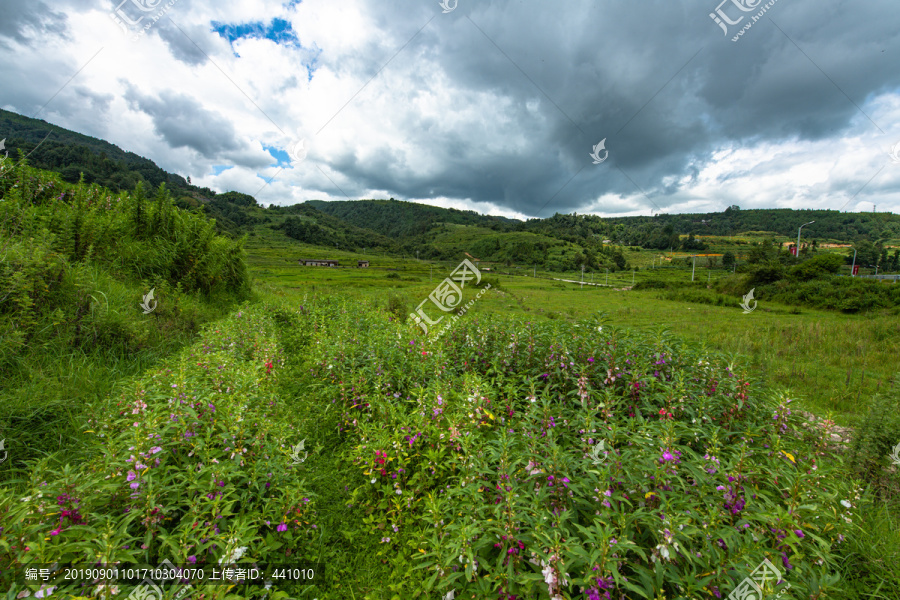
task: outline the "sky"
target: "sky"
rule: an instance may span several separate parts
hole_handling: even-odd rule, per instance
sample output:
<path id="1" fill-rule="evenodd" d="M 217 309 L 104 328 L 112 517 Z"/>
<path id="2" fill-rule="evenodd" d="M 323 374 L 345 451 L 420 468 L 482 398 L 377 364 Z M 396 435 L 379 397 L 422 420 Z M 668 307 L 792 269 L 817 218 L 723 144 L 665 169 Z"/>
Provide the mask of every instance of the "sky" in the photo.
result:
<path id="1" fill-rule="evenodd" d="M 291 205 L 311 199 L 391 198 L 523 219 L 572 213 L 608 216 L 720 212 L 730 207 L 900 212 L 900 13 L 894 0 L 830 1 L 764 0 L 570 0 L 555 2 L 528 0 L 398 0 L 390 2 L 347 0 L 0 0 L 0 107 L 108 141 L 218 192 L 233 190 L 253 195 L 263 205 Z"/>

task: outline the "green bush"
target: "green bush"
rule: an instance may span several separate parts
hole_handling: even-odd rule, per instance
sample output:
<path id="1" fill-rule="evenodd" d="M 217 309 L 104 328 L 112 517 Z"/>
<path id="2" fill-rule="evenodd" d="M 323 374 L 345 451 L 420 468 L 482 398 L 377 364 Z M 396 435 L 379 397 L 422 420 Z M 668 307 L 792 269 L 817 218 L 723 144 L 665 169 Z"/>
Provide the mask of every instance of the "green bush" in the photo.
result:
<path id="1" fill-rule="evenodd" d="M 845 258 L 837 254 L 823 254 L 805 261 L 791 268 L 789 272 L 790 278 L 796 281 L 807 281 L 819 278 L 828 278 L 839 271 L 840 267 L 844 264 Z"/>
<path id="2" fill-rule="evenodd" d="M 410 312 L 406 300 L 402 297 L 396 294 L 391 294 L 388 298 L 386 307 L 386 311 L 392 314 L 395 319 L 402 323 L 406 320 L 409 313 Z"/>
<path id="3" fill-rule="evenodd" d="M 874 396 L 868 412 L 857 423 L 853 433 L 849 450 L 849 464 L 858 475 L 872 484 L 882 497 L 896 499 L 900 488 L 900 477 L 895 466 L 893 472 L 888 470 L 892 463 L 891 454 L 900 455 L 900 373 L 894 378 L 889 393 Z"/>
<path id="4" fill-rule="evenodd" d="M 769 260 L 756 264 L 747 266 L 747 279 L 749 287 L 754 287 L 761 286 L 773 283 L 781 279 L 785 276 L 785 268 L 781 263 L 775 260 Z"/>

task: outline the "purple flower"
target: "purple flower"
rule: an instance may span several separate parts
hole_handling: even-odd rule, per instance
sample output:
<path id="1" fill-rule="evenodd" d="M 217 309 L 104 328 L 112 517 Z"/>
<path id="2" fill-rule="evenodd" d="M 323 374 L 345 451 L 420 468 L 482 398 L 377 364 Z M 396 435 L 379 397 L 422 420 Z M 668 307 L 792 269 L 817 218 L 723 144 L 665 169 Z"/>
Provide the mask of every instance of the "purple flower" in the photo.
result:
<path id="1" fill-rule="evenodd" d="M 161 447 L 157 446 L 155 446 L 150 449 L 150 454 L 155 454 L 161 451 L 162 450 Z"/>
<path id="2" fill-rule="evenodd" d="M 137 476 L 137 474 L 133 471 L 129 471 L 126 480 L 130 482 L 130 481 L 134 480 Z"/>
<path id="3" fill-rule="evenodd" d="M 674 456 L 672 454 L 669 450 L 665 450 L 662 455 L 661 461 L 669 461 L 674 460 Z"/>
<path id="4" fill-rule="evenodd" d="M 801 539 L 805 537 L 805 534 L 801 531 L 803 530 L 795 530 L 795 534 Z"/>
<path id="5" fill-rule="evenodd" d="M 283 522 L 279 524 L 276 529 L 278 532 L 282 532 L 287 530 L 287 524 Z"/>
<path id="6" fill-rule="evenodd" d="M 196 562 L 197 560 L 195 555 L 190 555 L 192 556 L 188 556 L 187 559 L 190 564 L 196 564 Z"/>
<path id="7" fill-rule="evenodd" d="M 137 490 L 141 483 L 136 481 L 130 484 L 130 486 L 131 488 Z"/>

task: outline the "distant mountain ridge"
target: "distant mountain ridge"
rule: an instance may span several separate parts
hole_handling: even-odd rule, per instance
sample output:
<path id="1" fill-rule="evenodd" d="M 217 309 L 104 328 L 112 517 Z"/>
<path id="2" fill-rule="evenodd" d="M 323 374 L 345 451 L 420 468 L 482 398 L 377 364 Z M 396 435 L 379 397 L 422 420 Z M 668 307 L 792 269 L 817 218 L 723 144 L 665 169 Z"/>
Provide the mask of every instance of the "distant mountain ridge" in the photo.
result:
<path id="1" fill-rule="evenodd" d="M 722 212 L 701 214 L 663 214 L 651 217 L 609 217 L 558 213 L 548 218 L 523 221 L 469 211 L 396 200 L 323 201 L 314 199 L 292 207 L 259 208 L 254 197 L 236 192 L 220 193 L 190 184 L 185 177 L 165 171 L 150 160 L 101 139 L 70 131 L 49 123 L 0 109 L 0 139 L 4 139 L 11 158 L 28 153 L 30 165 L 59 173 L 65 181 L 76 182 L 83 172 L 86 183 L 96 183 L 115 191 L 133 190 L 139 182 L 152 189 L 164 182 L 181 208 L 200 208 L 217 222 L 220 231 L 235 235 L 252 232 L 257 225 L 268 223 L 295 240 L 332 247 L 335 242 L 361 247 L 393 247 L 406 253 L 422 251 L 424 256 L 440 254 L 432 243 L 451 228 L 467 227 L 482 230 L 479 236 L 494 236 L 488 245 L 511 259 L 533 255 L 536 247 L 550 247 L 537 238 L 504 239 L 505 234 L 528 233 L 600 251 L 605 239 L 617 244 L 657 249 L 702 250 L 703 242 L 682 243 L 679 236 L 731 236 L 747 232 L 765 232 L 780 236 L 795 236 L 799 225 L 811 221 L 817 222 L 803 231 L 805 239 L 858 240 L 900 239 L 900 216 L 889 213 L 845 213 L 834 210 L 757 209 L 743 210 L 733 205 Z M 513 245 L 520 250 L 500 252 L 503 245 Z M 456 243 L 468 244 L 463 235 Z M 270 218 L 285 210 L 277 220 Z"/>

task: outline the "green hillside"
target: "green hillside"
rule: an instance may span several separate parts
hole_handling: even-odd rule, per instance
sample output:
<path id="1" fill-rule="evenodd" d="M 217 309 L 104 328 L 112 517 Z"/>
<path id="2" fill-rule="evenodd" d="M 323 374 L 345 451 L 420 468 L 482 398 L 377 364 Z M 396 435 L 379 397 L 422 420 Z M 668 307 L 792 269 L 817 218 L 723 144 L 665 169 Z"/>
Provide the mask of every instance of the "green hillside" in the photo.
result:
<path id="1" fill-rule="evenodd" d="M 320 210 L 357 226 L 371 229 L 390 237 L 408 238 L 425 234 L 435 225 L 443 223 L 465 225 L 475 225 L 502 231 L 511 229 L 518 221 L 502 217 L 482 215 L 473 211 L 465 211 L 394 200 L 385 200 L 334 201 L 330 202 L 313 200 L 306 203 Z"/>

